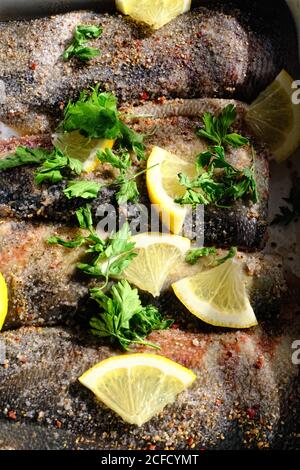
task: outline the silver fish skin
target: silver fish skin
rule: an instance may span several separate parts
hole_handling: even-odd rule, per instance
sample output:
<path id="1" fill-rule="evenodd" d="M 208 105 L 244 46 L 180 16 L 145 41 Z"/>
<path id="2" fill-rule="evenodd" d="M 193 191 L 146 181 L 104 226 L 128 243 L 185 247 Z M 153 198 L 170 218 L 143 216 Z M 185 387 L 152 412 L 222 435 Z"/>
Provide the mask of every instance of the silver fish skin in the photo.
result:
<path id="1" fill-rule="evenodd" d="M 76 97 L 83 88 L 99 83 L 103 89 L 113 91 L 122 102 L 138 102 L 142 99 L 212 97 L 235 98 L 250 102 L 268 85 L 284 67 L 292 72 L 297 62 L 297 37 L 292 18 L 284 2 L 272 2 L 272 15 L 266 2 L 237 0 L 228 2 L 209 2 L 179 17 L 158 31 L 150 33 L 148 29 L 121 15 L 81 11 L 30 20 L 5 22 L 0 23 L 0 73 L 1 87 L 4 91 L 0 106 L 0 120 L 17 128 L 22 133 L 41 133 L 49 131 L 67 101 Z M 65 62 L 61 58 L 65 49 L 71 42 L 74 29 L 78 24 L 94 24 L 103 26 L 103 36 L 90 43 L 102 51 L 101 55 L 86 64 L 75 59 Z"/>

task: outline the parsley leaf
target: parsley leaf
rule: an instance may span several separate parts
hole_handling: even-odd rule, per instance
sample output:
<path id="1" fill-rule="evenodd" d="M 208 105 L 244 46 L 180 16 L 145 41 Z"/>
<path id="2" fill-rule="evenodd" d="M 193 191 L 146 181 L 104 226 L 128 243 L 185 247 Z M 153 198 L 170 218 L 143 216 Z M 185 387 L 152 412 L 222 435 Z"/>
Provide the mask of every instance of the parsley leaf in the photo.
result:
<path id="1" fill-rule="evenodd" d="M 204 129 L 197 130 L 197 135 L 205 138 L 214 143 L 205 151 L 200 153 L 196 158 L 196 168 L 198 175 L 192 180 L 183 174 L 178 174 L 179 183 L 187 189 L 183 196 L 175 198 L 175 202 L 184 205 L 188 204 L 193 206 L 214 204 L 220 206 L 231 205 L 233 201 L 243 198 L 251 199 L 255 204 L 258 200 L 258 191 L 253 168 L 238 169 L 232 166 L 225 158 L 225 150 L 222 144 L 227 144 L 236 147 L 248 144 L 249 140 L 236 133 L 228 133 L 229 128 L 234 122 L 236 118 L 236 108 L 232 105 L 227 105 L 218 116 L 214 116 L 209 113 L 205 113 L 203 117 Z"/>
<path id="2" fill-rule="evenodd" d="M 70 199 L 78 197 L 85 199 L 91 199 L 96 198 L 101 187 L 101 184 L 93 181 L 87 181 L 81 180 L 83 181 L 73 181 L 69 182 L 67 188 L 63 191 L 67 198 Z"/>
<path id="3" fill-rule="evenodd" d="M 242 170 L 224 168 L 223 174 L 216 175 L 213 171 L 203 173 L 199 175 L 193 180 L 189 180 L 185 175 L 179 174 L 178 176 L 180 184 L 186 187 L 187 191 L 182 197 L 176 197 L 174 201 L 182 205 L 189 204 L 195 207 L 199 204 L 206 205 L 212 204 L 217 205 L 231 205 L 232 201 L 243 198 L 250 198 L 255 204 L 258 200 L 258 194 L 256 182 L 254 176 L 253 169 L 246 168 Z"/>
<path id="4" fill-rule="evenodd" d="M 76 39 L 80 41 L 82 39 L 90 39 L 97 38 L 101 35 L 103 31 L 102 28 L 95 25 L 89 25 L 81 24 L 76 27 L 75 33 Z"/>
<path id="5" fill-rule="evenodd" d="M 15 154 L 6 157 L 0 160 L 0 170 L 4 170 L 13 168 L 24 165 L 39 164 L 46 160 L 50 154 L 47 150 L 39 148 L 32 149 L 24 146 L 20 146 L 16 148 Z"/>
<path id="6" fill-rule="evenodd" d="M 131 167 L 132 163 L 131 162 L 130 154 L 126 151 L 124 151 L 117 153 L 112 150 L 108 148 L 105 149 L 97 152 L 97 156 L 101 163 L 107 163 L 111 164 L 114 168 L 121 170 L 126 170 Z"/>
<path id="7" fill-rule="evenodd" d="M 121 281 L 112 287 L 109 296 L 103 293 L 101 289 L 97 288 L 91 289 L 91 298 L 97 302 L 101 309 L 98 316 L 92 318 L 90 322 L 91 330 L 94 335 L 100 337 L 109 337 L 127 351 L 130 345 L 134 343 L 148 345 L 154 347 L 158 347 L 143 340 L 151 331 L 156 330 L 167 329 L 173 322 L 170 320 L 162 320 L 160 313 L 154 306 L 150 305 L 143 307 L 140 300 L 137 289 L 131 287 L 127 281 Z"/>
<path id="8" fill-rule="evenodd" d="M 196 264 L 200 257 L 206 257 L 210 255 L 216 255 L 217 252 L 215 247 L 202 247 L 204 248 L 199 248 L 190 250 L 187 254 L 185 259 L 189 264 L 194 265 Z"/>
<path id="9" fill-rule="evenodd" d="M 110 93 L 99 93 L 99 85 L 90 91 L 84 90 L 80 95 L 79 99 L 74 103 L 70 101 L 67 105 L 64 111 L 64 118 L 61 124 L 64 131 L 69 132 L 77 130 L 86 137 L 97 139 L 105 138 L 106 139 L 115 139 L 121 136 L 120 127 L 117 109 L 117 99 Z"/>
<path id="10" fill-rule="evenodd" d="M 139 161 L 145 159 L 145 147 L 143 142 L 145 135 L 136 132 L 120 121 L 120 127 L 122 135 L 120 145 L 133 152 L 137 157 Z"/>
<path id="11" fill-rule="evenodd" d="M 125 176 L 120 176 L 116 181 L 115 183 L 120 185 L 120 189 L 119 190 L 116 194 L 116 198 L 119 205 L 125 204 L 125 203 L 129 201 L 134 203 L 138 201 L 139 195 L 139 191 L 137 187 L 136 181 L 133 179 L 129 180 L 124 177 Z"/>
<path id="12" fill-rule="evenodd" d="M 258 200 L 258 194 L 257 185 L 254 176 L 253 168 L 245 168 L 239 171 L 235 170 L 230 174 L 225 175 L 225 183 L 227 187 L 226 191 L 224 193 L 224 200 L 229 199 L 227 198 L 236 200 L 248 195 L 255 204 Z"/>
<path id="13" fill-rule="evenodd" d="M 201 247 L 203 248 L 198 248 L 190 250 L 187 254 L 185 260 L 188 263 L 193 265 L 196 264 L 199 259 L 203 257 L 212 256 L 213 260 L 210 264 L 214 265 L 218 265 L 222 264 L 229 259 L 230 259 L 236 256 L 237 250 L 235 247 L 231 247 L 227 255 L 221 258 L 216 258 L 217 254 L 217 251 L 215 247 Z"/>
<path id="14" fill-rule="evenodd" d="M 80 175 L 82 171 L 82 163 L 78 160 L 64 155 L 61 151 L 55 148 L 52 152 L 39 148 L 32 149 L 27 147 L 19 146 L 16 150 L 15 154 L 0 160 L 0 170 L 5 170 L 24 165 L 41 164 L 36 173 L 35 178 L 36 183 L 40 184 L 46 181 L 50 182 L 51 184 L 59 182 L 66 176 L 72 172 L 76 175 Z"/>
<path id="15" fill-rule="evenodd" d="M 91 39 L 95 39 L 99 37 L 103 32 L 102 28 L 94 25 L 80 25 L 75 28 L 72 43 L 68 46 L 63 55 L 63 59 L 67 60 L 74 56 L 83 61 L 87 61 L 101 54 L 100 50 L 96 48 L 87 46 L 86 40 Z"/>
<path id="16" fill-rule="evenodd" d="M 108 163 L 114 168 L 120 170 L 120 174 L 115 180 L 112 184 L 120 186 L 119 190 L 116 194 L 116 198 L 119 205 L 124 204 L 129 201 L 133 203 L 137 201 L 139 197 L 139 193 L 135 179 L 140 173 L 132 177 L 128 177 L 128 171 L 132 166 L 132 162 L 129 153 L 125 150 L 119 148 L 119 152 L 115 152 L 110 149 L 106 149 L 98 152 L 97 155 L 99 159 L 102 163 Z"/>
<path id="17" fill-rule="evenodd" d="M 219 259 L 216 259 L 215 262 L 216 265 L 220 265 L 227 261 L 227 260 L 231 259 L 235 257 L 237 253 L 237 248 L 233 247 L 231 247 L 227 255 Z"/>
<path id="18" fill-rule="evenodd" d="M 75 159 L 69 157 L 64 155 L 60 150 L 54 149 L 52 153 L 44 160 L 42 166 L 37 170 L 35 178 L 37 184 L 41 184 L 45 181 L 52 183 L 56 183 L 60 181 L 64 178 L 63 172 L 67 174 L 70 173 L 80 174 L 82 170 L 82 164 L 79 160 Z"/>
<path id="19" fill-rule="evenodd" d="M 79 247 L 85 243 L 86 241 L 86 239 L 84 237 L 80 236 L 74 240 L 66 241 L 58 237 L 54 236 L 53 236 L 48 239 L 48 243 L 51 244 L 57 244 L 62 246 L 66 248 L 75 248 Z"/>
<path id="20" fill-rule="evenodd" d="M 83 91 L 77 101 L 73 103 L 69 102 L 64 111 L 64 118 L 60 126 L 67 132 L 71 132 L 76 130 L 86 137 L 94 139 L 108 139 L 117 140 L 117 146 L 121 148 L 135 153 L 139 159 L 143 159 L 145 147 L 143 143 L 144 135 L 137 133 L 120 120 L 117 108 L 117 99 L 112 93 L 100 92 L 98 84 L 94 89 Z"/>
<path id="21" fill-rule="evenodd" d="M 134 250 L 135 243 L 130 241 L 131 234 L 129 224 L 125 223 L 117 233 L 112 233 L 105 241 L 100 237 L 94 228 L 92 219 L 91 206 L 87 205 L 77 210 L 76 213 L 80 227 L 89 231 L 88 236 L 84 237 L 79 236 L 74 240 L 63 240 L 57 237 L 52 237 L 47 241 L 51 244 L 58 244 L 67 248 L 75 248 L 84 244 L 87 246 L 85 253 L 90 256 L 89 262 L 83 263 L 77 263 L 77 268 L 89 275 L 95 277 L 100 277 L 104 278 L 105 282 L 102 289 L 106 286 L 110 277 L 119 276 L 128 266 L 132 260 L 137 254 Z"/>
<path id="22" fill-rule="evenodd" d="M 249 144 L 249 140 L 246 138 L 236 133 L 228 133 L 229 129 L 232 125 L 236 119 L 237 115 L 236 108 L 233 104 L 229 104 L 224 108 L 218 116 L 214 116 L 210 113 L 206 112 L 203 117 L 204 128 L 198 129 L 196 132 L 197 135 L 211 141 L 214 144 L 220 146 L 224 144 L 228 144 L 237 148 Z"/>
<path id="23" fill-rule="evenodd" d="M 299 217 L 300 217 L 300 178 L 296 178 L 294 181 L 288 198 L 282 198 L 290 206 L 282 206 L 278 209 L 280 209 L 280 213 L 276 215 L 273 221 L 272 220 L 272 225 L 277 224 L 283 225 L 287 226 L 288 225 Z"/>
<path id="24" fill-rule="evenodd" d="M 163 320 L 161 315 L 158 309 L 154 306 L 150 304 L 144 307 L 137 313 L 133 316 L 130 325 L 133 330 L 137 332 L 139 336 L 145 337 L 149 335 L 152 331 L 168 329 L 175 321 L 168 319 Z"/>
<path id="25" fill-rule="evenodd" d="M 76 210 L 76 215 L 80 228 L 85 229 L 92 231 L 93 231 L 93 222 L 91 210 L 91 206 L 89 204 L 85 204 L 87 205 Z"/>
<path id="26" fill-rule="evenodd" d="M 107 284 L 109 277 L 114 277 L 120 275 L 128 266 L 132 260 L 138 254 L 133 251 L 135 244 L 129 241 L 131 234 L 128 223 L 125 223 L 119 232 L 110 235 L 108 239 L 104 241 L 98 236 L 96 232 L 92 232 L 86 240 L 88 244 L 88 248 L 85 253 L 93 253 L 94 256 L 90 263 L 78 263 L 77 267 L 87 274 L 96 277 L 105 277 L 105 285 Z"/>

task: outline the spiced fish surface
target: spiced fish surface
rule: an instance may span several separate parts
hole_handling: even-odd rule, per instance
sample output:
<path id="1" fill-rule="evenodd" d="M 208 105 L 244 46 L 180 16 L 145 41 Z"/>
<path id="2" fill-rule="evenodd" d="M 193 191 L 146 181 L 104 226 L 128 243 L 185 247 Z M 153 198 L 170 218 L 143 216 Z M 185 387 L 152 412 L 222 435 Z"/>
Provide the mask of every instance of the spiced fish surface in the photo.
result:
<path id="1" fill-rule="evenodd" d="M 220 247 L 236 246 L 243 250 L 253 251 L 262 248 L 266 242 L 269 186 L 269 167 L 267 150 L 249 136 L 252 144 L 236 149 L 229 147 L 226 151 L 226 158 L 230 164 L 239 169 L 248 168 L 253 170 L 258 193 L 258 201 L 239 199 L 232 202 L 228 208 L 220 208 L 212 204 L 204 207 L 204 241 L 205 245 L 216 245 Z M 150 103 L 143 106 L 120 109 L 125 115 L 139 115 L 139 118 L 131 118 L 128 124 L 137 131 L 146 135 L 146 155 L 149 155 L 153 146 L 158 146 L 170 151 L 180 157 L 187 155 L 194 158 L 210 144 L 196 136 L 196 129 L 202 125 L 203 114 L 208 111 L 217 116 L 229 103 L 236 105 L 238 115 L 233 129 L 247 136 L 244 122 L 246 105 L 236 101 L 213 99 L 200 99 L 198 100 L 182 100 L 168 101 L 163 104 Z M 75 210 L 85 202 L 79 198 L 67 199 L 63 191 L 66 186 L 66 180 L 58 184 L 36 186 L 35 180 L 35 168 L 30 165 L 0 171 L 0 217 L 15 217 L 19 219 L 33 219 L 57 221 L 64 221 L 71 225 L 76 223 Z M 114 178 L 107 165 L 100 165 L 96 171 L 83 177 L 100 182 L 102 186 L 97 197 L 92 203 L 96 223 L 102 217 L 96 215 L 97 209 L 109 204 L 114 205 L 118 216 L 119 210 L 116 200 L 117 188 L 111 185 Z M 0 159 L 14 152 L 18 145 L 33 147 L 51 147 L 51 136 L 14 138 L 0 143 Z M 137 179 L 140 192 L 140 203 L 150 206 L 145 182 L 145 174 Z M 203 224 L 194 225 L 194 218 L 187 222 L 187 231 L 191 234 L 190 238 L 195 238 L 203 228 Z M 130 205 L 129 218 L 138 224 L 141 218 L 136 206 Z M 136 173 L 143 169 L 143 162 L 141 167 L 136 166 Z"/>
<path id="2" fill-rule="evenodd" d="M 1 334 L 6 346 L 6 358 L 8 366 L 0 368 L 0 448 L 22 448 L 29 445 L 36 449 L 55 448 L 80 449 L 149 449 L 149 444 L 158 450 L 173 447 L 177 449 L 203 448 L 208 449 L 286 448 L 297 445 L 295 434 L 299 409 L 299 391 L 298 370 L 291 360 L 291 344 L 299 335 L 299 320 L 288 318 L 271 324 L 265 323 L 249 331 L 235 331 L 227 332 L 215 330 L 208 333 L 197 333 L 175 329 L 154 333 L 149 337 L 161 347 L 158 353 L 178 362 L 194 371 L 198 377 L 191 388 L 180 396 L 175 403 L 140 428 L 126 424 L 78 382 L 78 377 L 91 366 L 117 352 L 99 341 L 71 329 L 29 327 Z M 34 433 L 35 437 L 31 443 L 25 441 Z M 139 346 L 138 351 L 153 352 Z"/>
<path id="3" fill-rule="evenodd" d="M 161 29 L 152 33 L 128 18 L 114 14 L 99 14 L 86 11 L 76 12 L 32 20 L 0 22 L 0 79 L 5 88 L 5 99 L 0 102 L 0 119 L 20 129 L 22 133 L 38 133 L 47 131 L 68 99 L 76 98 L 82 89 L 98 83 L 107 90 L 114 91 L 122 102 L 137 102 L 141 99 L 165 97 L 170 98 L 216 97 L 241 99 L 247 101 L 253 100 L 277 75 L 283 67 L 292 73 L 289 63 L 297 62 L 297 38 L 287 6 L 282 2 L 272 2 L 272 13 L 267 2 L 238 1 L 210 2 L 179 17 Z M 68 61 L 62 59 L 63 52 L 71 43 L 75 27 L 81 24 L 91 24 L 103 27 L 103 35 L 89 43 L 101 50 L 101 54 L 86 63 L 73 58 Z"/>
<path id="4" fill-rule="evenodd" d="M 0 269 L 6 280 L 9 293 L 9 307 L 4 329 L 18 327 L 22 325 L 58 325 L 79 320 L 76 314 L 92 309 L 88 302 L 89 289 L 93 284 L 91 278 L 79 273 L 75 263 L 83 261 L 84 247 L 73 249 L 64 248 L 57 245 L 50 245 L 46 242 L 50 236 L 56 235 L 66 240 L 75 238 L 79 231 L 64 226 L 51 224 L 37 224 L 26 222 L 7 221 L 1 220 L 0 227 Z M 281 299 L 285 286 L 282 270 L 280 266 L 280 258 L 255 254 L 240 254 L 245 276 L 245 280 L 253 307 L 258 318 L 277 314 L 280 308 Z M 166 284 L 166 291 L 155 303 L 164 314 L 173 317 L 174 312 L 178 311 L 178 320 L 183 321 L 194 318 L 183 307 L 171 292 Z M 180 272 L 174 273 L 168 285 L 194 272 L 188 263 L 183 263 Z M 147 303 L 153 303 L 154 299 L 150 298 Z"/>

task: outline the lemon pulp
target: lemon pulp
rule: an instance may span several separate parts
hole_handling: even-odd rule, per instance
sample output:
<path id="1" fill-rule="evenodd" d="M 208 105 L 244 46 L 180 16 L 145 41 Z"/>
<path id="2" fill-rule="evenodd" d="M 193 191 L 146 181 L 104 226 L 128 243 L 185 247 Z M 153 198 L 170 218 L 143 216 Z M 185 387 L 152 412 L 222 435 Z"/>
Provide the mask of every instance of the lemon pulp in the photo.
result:
<path id="1" fill-rule="evenodd" d="M 174 402 L 176 396 L 193 383 L 196 377 L 192 371 L 162 356 L 150 354 L 131 354 L 111 357 L 97 364 L 82 375 L 78 380 L 93 392 L 97 398 L 123 418 L 126 422 L 140 426 L 157 414 L 168 404 Z"/>

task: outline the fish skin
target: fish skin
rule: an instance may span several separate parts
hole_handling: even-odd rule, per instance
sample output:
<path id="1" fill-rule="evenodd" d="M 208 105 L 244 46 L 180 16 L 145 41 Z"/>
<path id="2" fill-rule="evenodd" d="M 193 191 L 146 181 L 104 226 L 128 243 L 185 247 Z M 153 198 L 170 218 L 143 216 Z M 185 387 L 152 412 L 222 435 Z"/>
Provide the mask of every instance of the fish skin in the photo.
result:
<path id="1" fill-rule="evenodd" d="M 16 328 L 23 324 L 52 325 L 71 322 L 81 303 L 88 295 L 88 280 L 80 277 L 76 272 L 75 263 L 80 260 L 81 250 L 76 252 L 47 244 L 47 239 L 54 234 L 60 235 L 60 228 L 45 224 L 39 225 L 22 222 L 6 222 L 2 220 L 0 224 L 0 271 L 4 273 L 9 288 L 9 297 L 8 314 L 4 328 Z M 72 237 L 75 231 L 69 228 L 68 235 Z"/>
<path id="2" fill-rule="evenodd" d="M 84 247 L 73 249 L 67 249 L 60 246 L 47 244 L 47 239 L 54 234 L 64 239 L 74 238 L 78 234 L 79 230 L 68 228 L 58 224 L 37 224 L 26 222 L 7 221 L 1 220 L 0 227 L 0 271 L 4 276 L 8 285 L 9 297 L 8 314 L 3 329 L 17 328 L 22 325 L 36 325 L 40 326 L 70 324 L 79 320 L 82 312 L 89 312 L 93 310 L 88 301 L 88 290 L 96 283 L 91 278 L 80 273 L 76 269 L 76 263 L 83 260 Z M 255 254 L 244 254 L 240 253 L 241 260 L 244 264 L 247 285 L 254 310 L 258 316 L 264 317 L 269 315 L 278 313 L 285 284 L 280 264 L 280 258 Z M 193 317 L 183 310 L 183 306 L 176 301 L 175 296 L 167 293 L 157 301 L 157 306 L 166 314 L 173 317 L 175 311 L 179 311 L 179 321 Z M 193 269 L 184 262 L 180 272 L 175 273 L 169 284 L 194 273 Z M 153 303 L 155 299 L 151 298 L 148 303 Z"/>
<path id="3" fill-rule="evenodd" d="M 1 434 L 0 441 L 0 450 L 12 451 L 13 450 L 24 450 L 28 451 L 33 450 L 53 450 L 76 449 L 88 450 L 89 446 L 88 443 L 76 443 L 76 435 L 75 437 L 69 432 L 63 431 L 54 427 L 53 429 L 45 428 L 38 425 L 18 422 L 14 423 L 7 423 L 2 421 L 0 424 L 0 430 Z"/>
<path id="4" fill-rule="evenodd" d="M 157 145 L 179 156 L 194 156 L 207 149 L 207 142 L 195 135 L 195 130 L 203 125 L 202 118 L 204 112 L 209 112 L 216 116 L 227 104 L 235 104 L 237 111 L 237 118 L 234 124 L 234 130 L 249 138 L 254 150 L 254 156 L 250 147 L 243 147 L 239 149 L 226 148 L 226 159 L 234 166 L 240 169 L 253 166 L 259 199 L 256 204 L 239 200 L 234 203 L 231 208 L 219 208 L 209 205 L 204 208 L 204 244 L 222 247 L 238 246 L 240 250 L 253 251 L 263 249 L 267 240 L 268 214 L 269 184 L 269 165 L 270 153 L 264 146 L 256 141 L 248 130 L 245 123 L 247 104 L 234 100 L 210 99 L 167 100 L 161 104 L 147 103 L 142 106 L 136 106 L 124 108 L 124 113 L 140 116 L 136 124 L 132 124 L 136 131 L 140 131 L 149 136 L 147 140 L 147 147 L 150 151 L 153 145 Z M 187 218 L 185 225 L 189 238 L 197 237 L 198 228 L 195 226 L 196 218 Z M 143 118 L 142 116 L 152 116 Z"/>
<path id="5" fill-rule="evenodd" d="M 269 152 L 249 135 L 244 123 L 246 105 L 238 101 L 211 99 L 198 100 L 177 100 L 158 105 L 149 103 L 144 106 L 121 108 L 123 115 L 140 115 L 139 119 L 131 118 L 127 123 L 134 129 L 146 135 L 146 154 L 150 153 L 153 146 L 157 145 L 180 156 L 187 155 L 194 158 L 198 153 L 206 149 L 209 144 L 195 135 L 195 130 L 202 125 L 201 117 L 205 111 L 219 113 L 228 103 L 237 105 L 238 117 L 233 129 L 251 138 L 255 152 L 254 157 L 250 146 L 239 149 L 226 149 L 228 161 L 236 167 L 241 168 L 254 166 L 254 173 L 260 200 L 256 203 L 238 200 L 229 209 L 210 206 L 204 208 L 204 244 L 222 247 L 238 246 L 241 250 L 253 251 L 264 247 L 267 238 L 269 182 Z M 37 186 L 34 181 L 35 167 L 23 167 L 0 171 L 0 217 L 16 217 L 22 219 L 31 219 L 63 221 L 70 224 L 76 223 L 75 210 L 84 203 L 80 198 L 68 200 L 62 190 L 67 186 L 65 181 L 51 186 L 45 185 Z M 111 187 L 102 187 L 97 197 L 92 203 L 95 222 L 99 222 L 102 218 L 97 215 L 97 209 L 109 204 L 115 207 L 117 218 L 122 217 L 122 211 L 118 208 L 115 196 L 117 188 Z M 41 145 L 50 146 L 50 136 L 41 136 L 41 142 L 36 135 L 31 142 L 31 137 L 21 137 L 19 141 L 15 138 L 0 143 L 0 159 L 14 150 L 14 145 Z M 113 175 L 107 170 L 107 166 L 100 166 L 96 172 L 83 176 L 108 186 L 113 180 Z M 196 238 L 203 229 L 203 224 L 196 225 L 196 217 L 191 217 L 186 220 L 185 228 L 191 239 Z M 137 180 L 141 195 L 140 202 L 150 209 L 150 203 L 145 185 L 145 177 L 141 177 Z M 142 218 L 137 207 L 129 203 L 128 218 L 138 225 Z"/>
<path id="6" fill-rule="evenodd" d="M 81 385 L 77 379 L 87 369 L 105 358 L 119 353 L 93 338 L 73 329 L 27 327 L 1 334 L 1 338 L 6 346 L 7 368 L 0 367 L 0 430 L 4 429 L 8 443 L 10 434 L 14 440 L 17 425 L 25 427 L 24 441 L 34 426 L 38 436 L 49 430 L 48 442 L 43 443 L 39 438 L 35 445 L 42 449 L 50 446 L 53 433 L 58 432 L 51 445 L 73 449 L 87 445 L 91 449 L 147 449 L 153 444 L 157 450 L 171 448 L 178 450 L 196 448 L 214 449 L 285 448 L 296 445 L 296 438 L 292 441 L 299 414 L 299 389 L 298 370 L 291 360 L 291 344 L 300 334 L 299 316 L 288 320 L 282 318 L 279 322 L 267 323 L 247 331 L 234 331 L 194 332 L 175 329 L 153 333 L 149 338 L 161 346 L 161 350 L 155 351 L 140 346 L 133 351 L 158 353 L 194 370 L 197 376 L 196 382 L 162 413 L 140 428 L 123 423 L 114 413 L 95 399 L 92 393 Z"/>
<path id="7" fill-rule="evenodd" d="M 152 33 L 126 17 L 82 11 L 25 21 L 0 22 L 0 79 L 6 87 L 6 102 L 0 106 L 0 120 L 18 128 L 23 133 L 45 133 L 51 127 L 68 99 L 76 98 L 82 89 L 99 82 L 106 90 L 114 91 L 122 102 L 137 102 L 146 94 L 151 100 L 163 96 L 167 98 L 220 97 L 252 101 L 275 77 L 283 67 L 291 71 L 290 64 L 297 63 L 297 37 L 291 16 L 284 2 L 272 3 L 272 13 L 265 2 L 245 0 L 226 2 L 210 2 L 180 16 L 160 30 Z M 102 50 L 102 54 L 85 65 L 75 59 L 62 62 L 63 51 L 70 43 L 75 26 L 83 23 L 100 24 L 103 28 L 103 36 L 91 43 Z"/>

